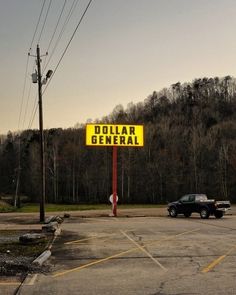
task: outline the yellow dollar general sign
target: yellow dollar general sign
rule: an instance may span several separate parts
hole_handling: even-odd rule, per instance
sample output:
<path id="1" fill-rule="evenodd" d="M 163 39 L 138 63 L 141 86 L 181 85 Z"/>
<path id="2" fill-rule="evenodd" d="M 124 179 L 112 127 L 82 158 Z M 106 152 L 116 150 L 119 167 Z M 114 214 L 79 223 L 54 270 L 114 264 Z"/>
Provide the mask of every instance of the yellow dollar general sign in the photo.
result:
<path id="1" fill-rule="evenodd" d="M 97 146 L 121 146 L 140 147 L 144 147 L 144 142 L 143 125 L 124 125 L 102 124 L 86 124 L 86 145 Z"/>

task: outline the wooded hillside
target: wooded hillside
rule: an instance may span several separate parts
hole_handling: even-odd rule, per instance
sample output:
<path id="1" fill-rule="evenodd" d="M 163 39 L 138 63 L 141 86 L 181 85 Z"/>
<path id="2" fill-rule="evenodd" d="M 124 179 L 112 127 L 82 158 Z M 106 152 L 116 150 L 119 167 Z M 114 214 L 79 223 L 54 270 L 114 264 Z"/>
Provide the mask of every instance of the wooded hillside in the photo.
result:
<path id="1" fill-rule="evenodd" d="M 182 84 L 178 82 L 159 92 L 155 92 L 143 101 L 137 104 L 130 103 L 126 110 L 119 104 L 110 115 L 102 119 L 100 123 L 123 123 L 132 124 L 137 123 L 144 124 L 145 134 L 145 148 L 118 148 L 118 195 L 121 203 L 164 203 L 168 200 L 174 200 L 187 193 L 206 193 L 209 197 L 221 199 L 228 199 L 236 203 L 236 80 L 229 76 L 223 78 L 209 78 L 197 79 L 190 83 Z M 97 202 L 106 203 L 112 191 L 111 185 L 112 159 L 112 148 L 106 147 L 85 147 L 85 125 L 72 129 L 51 129 L 45 131 L 46 177 L 46 190 L 47 202 L 86 203 Z M 15 195 L 20 149 L 20 163 L 21 167 L 19 193 L 30 197 L 31 201 L 38 201 L 40 192 L 39 135 L 38 130 L 27 130 L 19 134 L 8 133 L 7 137 L 0 139 L 0 193 Z"/>

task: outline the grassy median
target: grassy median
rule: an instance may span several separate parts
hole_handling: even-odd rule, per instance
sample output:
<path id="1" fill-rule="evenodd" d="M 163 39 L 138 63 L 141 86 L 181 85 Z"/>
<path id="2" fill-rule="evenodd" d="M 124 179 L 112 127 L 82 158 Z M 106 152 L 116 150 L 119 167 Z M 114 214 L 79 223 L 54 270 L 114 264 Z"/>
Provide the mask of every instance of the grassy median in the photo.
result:
<path id="1" fill-rule="evenodd" d="M 73 204 L 45 204 L 45 208 L 46 212 L 57 212 L 74 211 L 95 210 L 107 210 L 111 209 L 111 204 L 77 204 L 79 205 Z M 0 206 L 0 212 L 16 212 L 29 213 L 38 212 L 39 210 L 39 204 L 31 203 L 25 203 L 27 204 L 22 204 L 21 208 L 15 208 L 12 206 L 8 205 L 4 206 Z M 163 205 L 151 204 L 122 204 L 120 205 L 118 204 L 119 209 L 126 209 L 147 208 L 158 208 L 163 207 Z"/>

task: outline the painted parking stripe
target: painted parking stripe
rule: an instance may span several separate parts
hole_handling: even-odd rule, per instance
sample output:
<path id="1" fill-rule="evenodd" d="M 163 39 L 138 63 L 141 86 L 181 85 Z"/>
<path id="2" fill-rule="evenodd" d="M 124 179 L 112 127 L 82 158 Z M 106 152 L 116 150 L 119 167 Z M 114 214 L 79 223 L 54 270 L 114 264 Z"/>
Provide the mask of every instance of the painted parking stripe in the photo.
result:
<path id="1" fill-rule="evenodd" d="M 175 235 L 164 238 L 160 240 L 151 242 L 146 244 L 146 245 L 129 249 L 125 251 L 115 254 L 110 256 L 87 264 L 74 268 L 61 272 L 56 273 L 52 275 L 53 278 L 68 274 L 69 273 L 82 270 L 83 269 L 97 264 L 105 262 L 110 260 L 124 255 L 125 254 L 133 252 L 145 247 L 148 245 L 156 244 L 167 241 L 172 240 L 178 237 L 182 236 L 186 234 L 192 233 L 200 230 L 200 228 L 199 228 L 192 230 L 183 232 Z"/>
<path id="2" fill-rule="evenodd" d="M 70 245 L 82 243 L 86 241 L 92 240 L 95 239 L 103 239 L 105 238 L 107 240 L 112 239 L 112 237 L 104 236 L 96 236 L 92 237 L 83 239 L 74 240 L 69 242 L 63 243 L 66 245 Z"/>
<path id="3" fill-rule="evenodd" d="M 219 264 L 232 252 L 236 249 L 236 246 L 233 247 L 226 252 L 227 253 L 219 257 L 205 267 L 202 271 L 202 273 L 208 273 L 210 271 Z"/>
<path id="4" fill-rule="evenodd" d="M 80 239 L 67 242 L 63 243 L 66 245 L 77 244 L 87 241 L 94 239 L 106 239 L 101 242 L 103 242 L 107 240 L 112 239 L 112 237 L 110 236 L 94 236 L 92 237 L 87 238 L 83 239 Z M 114 236 L 116 236 L 116 234 L 111 235 Z M 127 230 L 130 231 L 132 230 Z M 126 232 L 128 231 L 123 231 Z"/>
<path id="5" fill-rule="evenodd" d="M 156 259 L 144 248 L 141 246 L 134 240 L 123 231 L 121 229 L 121 233 L 134 244 L 142 251 L 155 263 L 161 268 L 163 269 L 161 270 L 167 271 L 167 269 Z"/>
<path id="6" fill-rule="evenodd" d="M 38 276 L 38 274 L 36 274 L 30 277 L 29 278 L 24 284 L 25 285 L 30 285 L 30 286 L 34 285 L 35 282 Z"/>
<path id="7" fill-rule="evenodd" d="M 0 282 L 0 287 L 1 285 L 4 286 L 4 285 L 7 286 L 18 286 L 22 283 L 20 282 Z"/>
<path id="8" fill-rule="evenodd" d="M 16 281 L 0 282 L 0 287 L 1 285 L 4 286 L 2 285 L 9 286 L 18 286 L 22 285 L 27 286 L 32 286 L 34 285 L 37 278 L 38 274 L 31 275 L 29 274 L 26 279 L 22 282 L 18 281 L 18 282 Z"/>
<path id="9" fill-rule="evenodd" d="M 74 240 L 69 242 L 63 243 L 66 245 L 75 244 L 90 240 L 98 238 L 99 237 L 96 236 L 88 238 L 84 239 L 82 239 Z"/>

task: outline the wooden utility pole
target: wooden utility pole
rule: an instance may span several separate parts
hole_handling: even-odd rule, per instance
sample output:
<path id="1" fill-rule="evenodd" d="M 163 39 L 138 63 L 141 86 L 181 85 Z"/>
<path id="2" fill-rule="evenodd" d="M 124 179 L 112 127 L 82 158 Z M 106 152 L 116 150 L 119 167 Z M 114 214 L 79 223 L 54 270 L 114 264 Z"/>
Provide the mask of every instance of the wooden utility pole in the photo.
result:
<path id="1" fill-rule="evenodd" d="M 40 211 L 40 222 L 44 222 L 45 220 L 45 164 L 44 145 L 43 124 L 43 118 L 42 97 L 42 83 L 41 66 L 40 49 L 38 44 L 37 47 L 37 70 L 38 91 L 38 95 L 39 115 L 39 119 L 40 139 L 40 156 L 41 176 L 41 184 Z"/>

